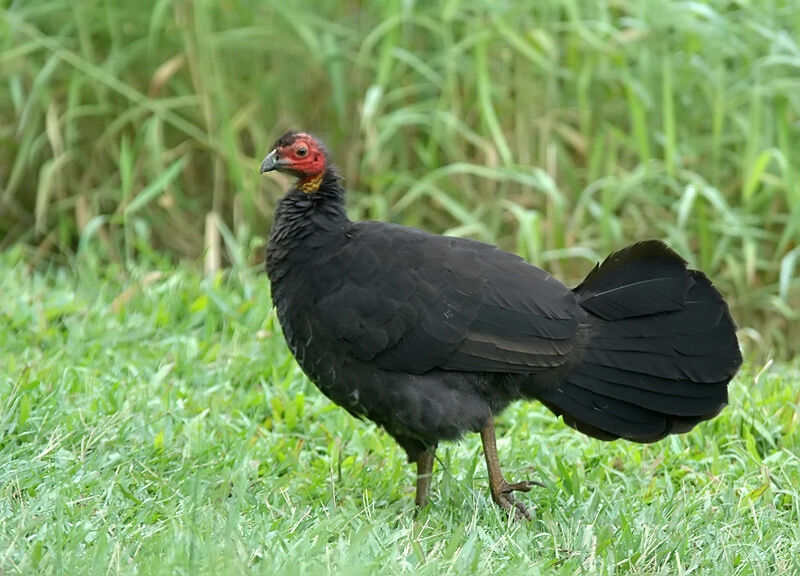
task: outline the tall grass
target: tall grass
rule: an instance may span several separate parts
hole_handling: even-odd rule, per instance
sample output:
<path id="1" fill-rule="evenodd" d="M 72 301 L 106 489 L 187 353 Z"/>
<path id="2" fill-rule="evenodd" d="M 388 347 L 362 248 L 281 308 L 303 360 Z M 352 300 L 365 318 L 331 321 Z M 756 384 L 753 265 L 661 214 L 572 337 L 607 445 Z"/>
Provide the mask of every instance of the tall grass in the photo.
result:
<path id="1" fill-rule="evenodd" d="M 622 245 L 647 237 L 662 237 L 711 276 L 732 301 L 746 344 L 796 350 L 800 279 L 800 179 L 796 157 L 800 139 L 800 4 L 797 0 L 752 3 L 649 0 L 597 3 L 562 0 L 533 3 L 462 1 L 443 3 L 323 1 L 319 2 L 176 0 L 12 0 L 0 9 L 0 246 L 23 242 L 34 256 L 72 260 L 89 251 L 110 262 L 157 257 L 156 248 L 202 262 L 210 272 L 225 264 L 255 262 L 283 181 L 258 177 L 257 165 L 273 139 L 289 126 L 315 130 L 330 143 L 348 181 L 353 216 L 393 221 L 499 243 L 568 280 L 578 280 L 593 262 Z"/>

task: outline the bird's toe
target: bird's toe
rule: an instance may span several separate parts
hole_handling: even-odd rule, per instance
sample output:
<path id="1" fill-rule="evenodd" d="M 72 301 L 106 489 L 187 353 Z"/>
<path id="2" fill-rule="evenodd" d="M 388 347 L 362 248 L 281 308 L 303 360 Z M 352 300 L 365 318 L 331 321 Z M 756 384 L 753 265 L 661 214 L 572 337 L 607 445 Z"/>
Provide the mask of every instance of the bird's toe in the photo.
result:
<path id="1" fill-rule="evenodd" d="M 531 521 L 531 514 L 526 505 L 522 502 L 517 500 L 512 493 L 516 491 L 525 492 L 530 491 L 535 482 L 525 481 L 514 483 L 509 483 L 504 481 L 497 493 L 492 494 L 494 502 L 501 507 L 514 515 L 514 519 L 518 521 L 524 520 Z"/>
<path id="2" fill-rule="evenodd" d="M 509 493 L 516 491 L 527 492 L 531 490 L 532 486 L 537 483 L 530 481 L 521 481 L 516 483 L 506 483 L 502 491 Z"/>
<path id="3" fill-rule="evenodd" d="M 529 521 L 531 520 L 531 514 L 527 507 L 523 502 L 519 501 L 509 492 L 505 493 L 500 493 L 494 500 L 499 506 L 508 511 L 508 513 L 513 515 L 515 521 L 520 521 L 524 520 Z"/>
<path id="4" fill-rule="evenodd" d="M 526 505 L 519 501 L 514 501 L 514 517 L 515 521 L 523 521 L 521 520 L 529 521 L 532 519 L 531 514 L 529 510 Z"/>

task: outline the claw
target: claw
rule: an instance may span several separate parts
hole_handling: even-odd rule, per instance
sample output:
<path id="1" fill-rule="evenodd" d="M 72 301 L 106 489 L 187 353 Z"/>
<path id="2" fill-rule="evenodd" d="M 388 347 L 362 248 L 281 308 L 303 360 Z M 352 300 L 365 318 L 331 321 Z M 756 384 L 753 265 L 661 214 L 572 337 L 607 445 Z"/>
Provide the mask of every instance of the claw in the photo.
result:
<path id="1" fill-rule="evenodd" d="M 535 482 L 525 481 L 510 484 L 504 480 L 496 493 L 492 490 L 492 496 L 495 503 L 506 510 L 510 513 L 513 511 L 515 520 L 520 521 L 524 519 L 530 522 L 531 518 L 531 514 L 526 505 L 515 498 L 512 493 L 516 491 L 526 492 L 530 491 Z"/>

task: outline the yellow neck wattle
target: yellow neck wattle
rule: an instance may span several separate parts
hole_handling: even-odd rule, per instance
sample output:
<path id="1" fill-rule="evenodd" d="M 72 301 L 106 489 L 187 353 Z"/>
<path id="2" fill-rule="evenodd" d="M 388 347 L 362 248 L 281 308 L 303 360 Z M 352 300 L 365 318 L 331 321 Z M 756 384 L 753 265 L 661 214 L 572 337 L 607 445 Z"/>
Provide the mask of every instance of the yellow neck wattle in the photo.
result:
<path id="1" fill-rule="evenodd" d="M 311 193 L 316 192 L 319 188 L 322 182 L 323 178 L 323 174 L 322 173 L 308 180 L 301 181 L 299 184 L 299 188 L 302 192 L 307 193 Z"/>

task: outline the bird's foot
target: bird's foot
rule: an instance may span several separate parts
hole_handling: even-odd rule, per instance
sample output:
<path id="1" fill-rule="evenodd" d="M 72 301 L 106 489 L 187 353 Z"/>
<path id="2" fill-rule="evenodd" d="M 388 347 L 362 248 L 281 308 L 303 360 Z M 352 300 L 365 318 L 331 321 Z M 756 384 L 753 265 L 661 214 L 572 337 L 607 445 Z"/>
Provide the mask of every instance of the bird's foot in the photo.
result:
<path id="1" fill-rule="evenodd" d="M 543 486 L 543 484 L 533 481 L 523 481 L 515 483 L 508 483 L 504 478 L 496 489 L 492 488 L 492 497 L 495 503 L 510 513 L 513 512 L 515 520 L 520 521 L 524 519 L 530 522 L 531 518 L 531 514 L 526 505 L 515 498 L 512 493 L 516 491 L 523 492 L 529 492 L 534 485 Z"/>
<path id="2" fill-rule="evenodd" d="M 535 485 L 543 486 L 539 482 L 525 481 L 514 483 L 507 482 L 502 473 L 498 459 L 493 419 L 491 415 L 480 432 L 489 476 L 490 490 L 494 502 L 502 508 L 513 514 L 515 520 L 531 520 L 531 515 L 526 506 L 521 502 L 517 502 L 512 493 L 516 491 L 527 492 Z"/>

